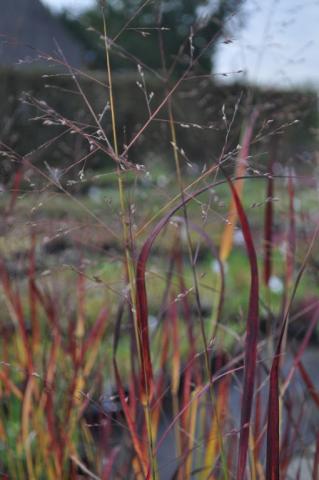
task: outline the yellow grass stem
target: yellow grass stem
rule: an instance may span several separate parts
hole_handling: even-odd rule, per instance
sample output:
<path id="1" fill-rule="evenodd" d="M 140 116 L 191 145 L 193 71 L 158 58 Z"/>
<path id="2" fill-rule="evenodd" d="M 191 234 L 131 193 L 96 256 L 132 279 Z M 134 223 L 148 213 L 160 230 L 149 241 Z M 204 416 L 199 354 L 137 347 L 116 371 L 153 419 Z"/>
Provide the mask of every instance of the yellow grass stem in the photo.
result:
<path id="1" fill-rule="evenodd" d="M 218 306 L 218 300 L 216 300 L 216 297 L 219 298 L 221 288 L 222 284 L 222 276 L 221 271 L 213 275 L 214 283 L 213 288 L 216 293 L 217 294 L 213 296 L 212 306 L 211 321 L 211 332 L 210 341 L 212 342 L 214 341 L 218 331 L 218 314 L 219 314 L 217 306 Z"/>
<path id="2" fill-rule="evenodd" d="M 23 447 L 25 452 L 28 476 L 29 480 L 36 480 L 33 463 L 30 433 L 30 417 L 32 410 L 32 401 L 33 393 L 35 378 L 30 376 L 28 380 L 24 396 L 22 408 L 22 423 L 21 421 Z"/>
<path id="3" fill-rule="evenodd" d="M 212 419 L 211 426 L 206 447 L 204 461 L 204 469 L 200 477 L 200 480 L 206 480 L 208 477 L 211 478 L 209 474 L 212 470 L 216 462 L 222 447 L 221 441 L 222 437 L 221 429 L 221 425 L 224 421 L 226 415 L 229 390 L 229 379 L 227 377 L 220 382 L 218 389 L 218 394 L 215 398 L 215 403 L 214 414 Z M 227 468 L 227 465 L 223 465 L 223 468 Z"/>
<path id="4" fill-rule="evenodd" d="M 253 433 L 251 428 L 250 427 L 249 436 L 249 454 L 250 466 L 250 470 L 251 480 L 257 480 L 257 474 L 256 459 L 254 453 L 255 449 L 255 445 Z"/>
<path id="5" fill-rule="evenodd" d="M 238 154 L 235 169 L 235 178 L 239 178 L 234 184 L 234 187 L 239 198 L 241 201 L 244 184 L 244 178 L 241 178 L 245 176 L 247 167 L 247 161 L 253 130 L 258 114 L 258 110 L 254 110 L 247 122 L 244 122 L 241 133 L 241 141 L 240 139 L 241 148 Z M 232 195 L 230 203 L 227 221 L 221 240 L 220 247 L 220 258 L 222 262 L 226 261 L 232 249 L 234 232 L 236 225 L 238 215 L 234 196 Z"/>
<path id="6" fill-rule="evenodd" d="M 146 474 L 142 471 L 141 472 L 141 467 L 140 462 L 137 456 L 135 456 L 132 461 L 132 465 L 135 476 L 135 480 L 145 480 L 145 478 Z"/>
<path id="7" fill-rule="evenodd" d="M 235 202 L 232 196 L 227 217 L 227 222 L 225 227 L 221 238 L 220 249 L 220 258 L 224 263 L 227 259 L 232 249 L 233 241 L 234 230 L 236 225 L 237 219 L 237 211 Z M 245 175 L 246 167 L 246 162 L 244 162 L 239 159 L 236 168 L 236 172 L 235 176 L 240 177 Z M 244 180 L 239 178 L 234 184 L 237 194 L 241 200 L 244 184 Z"/>
<path id="8" fill-rule="evenodd" d="M 56 478 L 61 478 L 61 470 L 57 456 L 57 452 L 52 448 L 52 444 L 50 440 L 50 436 L 45 424 L 45 411 L 40 402 L 37 409 L 33 404 L 35 412 L 33 416 L 33 424 L 37 439 L 37 444 L 38 448 L 35 451 L 35 474 L 36 478 L 40 477 L 43 470 L 43 466 L 45 466 L 46 478 L 49 480 Z"/>
<path id="9" fill-rule="evenodd" d="M 192 244 L 188 224 L 188 218 L 186 206 L 184 204 L 183 211 L 185 221 L 188 251 L 192 269 L 192 273 L 195 290 L 197 308 L 200 319 L 200 325 L 204 351 L 206 372 L 208 380 L 210 384 L 210 394 L 214 412 L 215 410 L 215 401 L 211 375 L 210 368 L 210 363 L 208 349 L 208 344 L 203 319 L 201 314 L 197 274 L 193 260 Z M 179 152 L 177 144 L 177 139 L 172 107 L 170 96 L 168 99 L 168 106 L 169 122 L 171 134 L 174 157 L 176 169 L 178 185 L 179 185 L 181 199 L 184 200 L 185 191 L 181 175 Z M 217 415 L 216 419 L 216 423 L 218 427 L 218 435 L 220 443 L 221 453 L 223 468 L 224 479 L 228 480 L 227 465 L 227 460 L 224 451 L 222 435 L 220 431 L 218 417 Z"/>
<path id="10" fill-rule="evenodd" d="M 143 404 L 145 418 L 146 422 L 146 428 L 148 440 L 149 458 L 150 461 L 151 475 L 152 480 L 157 480 L 159 479 L 157 461 L 154 447 L 156 439 L 154 438 L 154 434 L 152 428 L 152 421 L 150 407 L 149 403 Z"/>
<path id="11" fill-rule="evenodd" d="M 188 435 L 189 439 L 188 444 L 188 454 L 185 467 L 185 480 L 190 480 L 191 478 L 193 458 L 193 449 L 195 442 L 196 424 L 199 399 L 198 393 L 202 390 L 198 386 L 192 393 L 192 397 L 190 407 L 188 425 L 189 423 L 188 431 Z"/>
<path id="12" fill-rule="evenodd" d="M 135 280 L 134 262 L 131 253 L 131 242 L 129 226 L 129 220 L 127 217 L 127 209 L 124 191 L 124 187 L 120 165 L 117 166 L 118 181 L 118 185 L 123 235 L 123 239 L 125 251 L 126 266 L 129 283 L 133 317 L 137 349 L 140 366 L 142 366 L 142 352 L 141 339 L 136 317 L 136 303 Z M 111 116 L 113 140 L 113 147 L 117 159 L 119 151 L 118 146 L 116 118 L 113 90 L 110 56 L 109 52 L 110 48 L 107 38 L 107 26 L 103 9 L 102 12 L 104 36 L 107 72 L 109 88 L 109 96 Z M 151 392 L 146 391 L 146 398 L 142 400 L 144 410 L 148 440 L 149 456 L 153 480 L 157 480 L 157 466 L 156 457 L 154 453 L 151 415 L 150 408 L 150 402 Z"/>
<path id="13" fill-rule="evenodd" d="M 142 352 L 141 354 L 140 336 L 138 330 L 136 318 L 136 305 L 134 265 L 130 249 L 131 240 L 129 232 L 129 222 L 127 218 L 127 210 L 124 192 L 124 186 L 122 176 L 122 172 L 118 164 L 117 170 L 119 198 L 120 202 L 121 218 L 123 234 L 123 238 L 125 253 L 126 267 L 128 276 L 130 291 L 130 298 L 132 306 L 132 315 L 133 313 L 135 331 L 138 354 L 140 365 L 142 364 L 141 359 Z M 118 157 L 118 151 L 119 153 L 117 135 L 116 116 L 113 91 L 113 87 L 109 49 L 110 49 L 107 38 L 107 27 L 104 12 L 102 12 L 106 59 L 107 73 L 109 88 L 109 96 L 111 116 L 113 141 L 113 146 L 116 157 Z"/>

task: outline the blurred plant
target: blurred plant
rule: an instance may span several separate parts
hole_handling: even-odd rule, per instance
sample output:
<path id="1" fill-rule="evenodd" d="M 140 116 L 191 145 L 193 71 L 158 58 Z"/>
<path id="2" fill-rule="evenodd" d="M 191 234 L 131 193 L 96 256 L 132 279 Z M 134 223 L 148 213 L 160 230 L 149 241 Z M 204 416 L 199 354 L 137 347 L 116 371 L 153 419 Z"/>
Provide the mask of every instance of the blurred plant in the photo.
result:
<path id="1" fill-rule="evenodd" d="M 196 70 L 204 74 L 208 74 L 212 71 L 214 51 L 218 40 L 222 37 L 227 41 L 227 29 L 225 25 L 228 18 L 239 11 L 242 1 L 224 0 L 208 3 L 202 0 L 188 1 L 179 0 L 154 2 L 149 0 L 142 2 L 138 0 L 113 0 L 106 3 L 105 11 L 108 27 L 108 41 L 112 46 L 112 69 L 117 70 L 135 69 L 136 62 L 160 74 L 163 66 L 160 50 L 158 47 L 159 33 L 162 33 L 163 46 L 167 68 L 172 70 L 175 76 L 181 75 L 201 51 L 201 57 L 196 66 Z M 100 37 L 103 36 L 103 25 L 99 5 L 94 8 L 90 9 L 83 13 L 76 19 L 64 12 L 62 18 L 66 25 L 93 51 L 96 56 L 91 63 L 97 68 L 103 68 L 105 52 Z M 94 32 L 89 35 L 81 25 Z M 211 43 L 213 37 L 215 41 Z"/>
<path id="2" fill-rule="evenodd" d="M 267 116 L 267 107 L 247 102 L 240 144 L 234 147 L 230 134 L 243 95 L 232 106 L 232 118 L 229 122 L 224 105 L 220 122 L 226 126 L 224 141 L 219 157 L 197 170 L 179 143 L 172 98 L 192 68 L 210 69 L 207 45 L 213 44 L 214 35 L 207 40 L 202 29 L 190 31 L 199 3 L 163 2 L 162 19 L 155 27 L 164 43 L 156 51 L 162 62 L 152 64 L 164 74 L 164 93 L 154 108 L 151 102 L 141 61 L 137 63 L 137 74 L 147 107 L 147 117 L 124 145 L 119 142 L 112 51 L 118 51 L 117 39 L 108 32 L 117 25 L 111 15 L 120 15 L 122 27 L 117 36 L 141 35 L 147 39 L 153 21 L 147 16 L 150 5 L 146 0 L 140 10 L 135 3 L 110 4 L 113 14 L 99 20 L 104 48 L 107 84 L 102 83 L 106 108 L 97 114 L 81 82 L 82 73 L 72 68 L 58 47 L 60 58 L 48 60 L 62 65 L 73 81 L 75 92 L 90 116 L 90 122 L 70 119 L 33 94 L 24 95 L 24 103 L 37 110 L 36 121 L 63 131 L 23 156 L 1 142 L 2 156 L 19 165 L 4 201 L 4 233 L 12 233 L 5 247 L 23 237 L 14 216 L 29 193 L 36 201 L 24 222 L 27 229 L 23 273 L 13 270 L 5 249 L 1 250 L 0 273 L 3 313 L 1 320 L 0 407 L 0 466 L 4 476 L 19 480 L 64 479 L 169 479 L 164 470 L 173 462 L 169 477 L 180 480 L 196 478 L 229 480 L 290 478 L 295 456 L 300 463 L 310 453 L 313 480 L 318 474 L 318 427 L 303 406 L 318 403 L 318 391 L 301 359 L 318 325 L 318 298 L 305 308 L 313 314 L 302 335 L 301 344 L 291 343 L 292 364 L 286 373 L 282 358 L 289 349 L 288 327 L 300 313 L 292 314 L 293 303 L 307 269 L 311 271 L 319 227 L 314 227 L 315 217 L 297 216 L 295 172 L 275 174 L 272 158 L 266 167 L 253 156 L 253 147 L 295 125 L 295 118 L 271 127 L 267 117 L 257 131 L 257 116 Z M 165 107 L 175 170 L 171 175 L 171 192 L 150 182 L 149 164 L 132 162 L 130 152 Z M 67 174 L 75 168 L 81 184 L 86 182 L 83 164 L 97 151 L 112 162 L 111 176 L 117 202 L 112 211 L 104 202 L 96 212 L 90 201 L 77 195 Z M 52 264 L 56 274 L 67 268 L 71 276 L 61 279 L 41 264 L 48 231 L 55 241 L 79 231 L 78 258 L 69 263 L 60 258 Z M 37 161 L 48 146 L 57 145 L 62 135 L 78 136 L 88 149 L 83 158 L 74 158 L 60 170 L 53 169 L 44 157 L 43 164 Z M 71 212 L 60 228 L 41 214 L 42 198 L 49 202 L 61 195 L 64 214 L 72 201 L 82 213 L 78 223 L 70 223 Z M 273 206 L 275 183 L 287 179 L 281 194 L 289 205 L 281 204 L 283 217 L 288 212 L 288 234 L 282 229 L 286 247 L 282 254 L 274 235 L 275 222 L 280 214 Z M 284 279 L 280 300 L 273 303 L 270 278 L 274 271 Z M 97 252 L 93 237 L 99 233 L 104 243 L 94 266 L 82 256 L 85 251 Z M 176 39 L 165 45 L 165 22 L 176 22 L 185 16 L 180 31 L 171 23 Z M 102 292 L 96 314 L 90 311 L 90 295 L 98 285 Z M 199 258 L 203 248 L 209 260 L 214 259 L 212 276 L 207 275 Z M 262 201 L 248 206 L 247 187 L 254 188 Z M 229 268 L 235 249 L 243 262 L 235 272 Z M 255 231 L 255 210 L 264 223 L 264 236 Z M 236 222 L 241 228 L 242 245 L 233 245 Z M 292 381 L 297 371 L 302 373 L 302 401 L 297 394 L 301 386 Z M 311 443 L 306 444 L 302 429 L 303 421 L 308 421 Z M 136 61 L 133 42 L 120 47 Z M 155 259 L 152 254 L 159 243 L 166 244 L 166 251 Z M 234 319 L 224 313 L 228 303 L 236 302 Z M 264 283 L 260 282 L 260 251 L 264 251 Z M 165 59 L 179 77 L 171 84 Z M 208 291 L 208 314 L 205 318 L 202 294 Z M 151 199 L 159 189 L 161 203 L 152 208 Z M 146 193 L 137 207 L 134 201 L 137 189 Z M 162 445 L 167 444 L 164 461 L 158 462 Z M 180 51 L 175 42 L 183 34 L 186 38 Z M 219 199 L 220 194 L 231 203 L 228 211 Z M 240 277 L 235 288 L 229 288 L 233 275 Z M 299 242 L 296 232 L 299 225 L 305 229 Z M 261 319 L 266 323 L 266 334 L 261 336 Z M 178 62 L 190 46 L 185 64 Z M 128 6 L 128 22 L 123 17 L 123 6 Z M 141 31 L 135 22 L 139 17 L 144 26 Z M 104 267 L 109 266 L 108 277 L 102 276 Z M 152 287 L 156 308 L 150 303 Z M 244 291 L 244 300 L 238 295 L 239 287 Z M 204 44 L 194 41 L 203 34 Z M 274 266 L 275 253 L 281 259 Z"/>

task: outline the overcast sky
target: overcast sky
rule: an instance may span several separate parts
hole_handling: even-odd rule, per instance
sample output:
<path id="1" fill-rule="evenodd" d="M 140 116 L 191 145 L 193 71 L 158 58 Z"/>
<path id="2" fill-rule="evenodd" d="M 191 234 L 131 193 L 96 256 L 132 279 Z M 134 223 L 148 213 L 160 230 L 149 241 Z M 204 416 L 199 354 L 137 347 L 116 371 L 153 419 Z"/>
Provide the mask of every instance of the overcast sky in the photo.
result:
<path id="1" fill-rule="evenodd" d="M 229 23 L 229 35 L 232 42 L 221 45 L 217 59 L 216 71 L 235 71 L 239 69 L 245 70 L 249 80 L 290 86 L 307 83 L 319 87 L 319 0 L 270 0 L 266 1 L 254 0 L 246 0 L 243 17 L 247 19 L 241 29 L 236 28 L 235 21 Z"/>
<path id="2" fill-rule="evenodd" d="M 95 3 L 94 0 L 41 0 L 44 4 L 48 5 L 52 10 L 57 11 L 61 10 L 65 8 L 70 9 L 68 10 L 72 11 L 76 12 L 91 6 Z"/>
<path id="3" fill-rule="evenodd" d="M 228 38 L 232 43 L 223 43 L 218 50 L 215 66 L 216 72 L 225 73 L 242 70 L 250 81 L 255 82 L 289 86 L 304 84 L 309 84 L 319 87 L 319 0 L 246 0 L 241 16 L 244 21 L 244 25 L 241 29 L 237 26 L 238 18 L 231 20 L 228 25 Z M 93 4 L 95 0 L 41 0 L 56 11 L 63 8 L 76 12 Z M 233 80 L 238 74 L 228 76 Z"/>

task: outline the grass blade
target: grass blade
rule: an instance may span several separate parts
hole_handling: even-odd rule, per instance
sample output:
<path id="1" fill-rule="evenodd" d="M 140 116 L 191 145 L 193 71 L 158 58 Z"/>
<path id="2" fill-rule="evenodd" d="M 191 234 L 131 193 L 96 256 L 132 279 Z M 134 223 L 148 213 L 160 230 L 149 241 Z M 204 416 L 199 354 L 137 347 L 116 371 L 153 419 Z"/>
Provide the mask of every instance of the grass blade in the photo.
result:
<path id="1" fill-rule="evenodd" d="M 292 293 L 285 312 L 278 342 L 270 373 L 270 379 L 268 405 L 267 447 L 266 480 L 279 480 L 280 476 L 279 467 L 279 463 L 280 459 L 279 454 L 280 449 L 279 440 L 279 372 L 281 351 L 289 319 L 289 313 L 298 287 L 304 272 L 306 268 L 307 262 L 311 254 L 314 245 L 319 233 L 319 225 L 317 225 L 311 240 L 310 245 L 307 251 L 302 264 L 295 281 Z"/>
<path id="2" fill-rule="evenodd" d="M 316 388 L 306 370 L 301 360 L 298 364 L 299 369 L 304 382 L 308 389 L 308 391 L 310 395 L 314 402 L 317 406 L 319 409 L 319 393 L 316 389 Z"/>
<path id="3" fill-rule="evenodd" d="M 147 238 L 138 257 L 136 273 L 136 318 L 139 335 L 138 338 L 141 355 L 141 381 L 143 397 L 150 396 L 153 390 L 153 372 L 151 360 L 150 349 L 148 325 L 148 306 L 145 276 L 146 270 L 146 266 L 151 250 L 153 244 L 159 234 L 176 212 L 190 201 L 196 197 L 210 189 L 211 187 L 224 182 L 217 182 L 214 184 L 207 185 L 186 197 L 161 219 L 153 229 Z"/>
<path id="4" fill-rule="evenodd" d="M 248 255 L 250 267 L 251 280 L 247 321 L 246 332 L 245 361 L 243 394 L 241 412 L 241 425 L 239 445 L 239 453 L 237 469 L 237 480 L 243 480 L 245 476 L 249 436 L 249 429 L 251 416 L 254 388 L 257 354 L 257 342 L 259 323 L 259 283 L 257 258 L 250 227 L 238 193 L 231 180 L 226 177 L 228 181 L 241 225 Z"/>
<path id="5" fill-rule="evenodd" d="M 254 110 L 251 115 L 249 120 L 243 131 L 242 140 L 242 148 L 241 148 L 237 159 L 235 173 L 235 177 L 241 178 L 236 183 L 235 189 L 239 199 L 241 198 L 244 184 L 244 178 L 247 166 L 247 160 L 254 127 L 258 115 L 258 111 Z M 229 208 L 228 217 L 227 215 L 228 221 L 222 234 L 220 252 L 220 259 L 223 261 L 227 260 L 232 248 L 234 231 L 237 220 L 237 206 L 234 197 L 232 197 Z"/>
<path id="6" fill-rule="evenodd" d="M 131 415 L 130 410 L 125 397 L 125 394 L 121 379 L 117 365 L 116 359 L 113 359 L 113 363 L 114 367 L 117 389 L 121 403 L 122 408 L 124 412 L 127 423 L 131 436 L 135 452 L 137 456 L 142 467 L 143 471 L 145 475 L 148 470 L 148 464 L 144 449 L 139 438 L 137 433 L 136 426 Z"/>

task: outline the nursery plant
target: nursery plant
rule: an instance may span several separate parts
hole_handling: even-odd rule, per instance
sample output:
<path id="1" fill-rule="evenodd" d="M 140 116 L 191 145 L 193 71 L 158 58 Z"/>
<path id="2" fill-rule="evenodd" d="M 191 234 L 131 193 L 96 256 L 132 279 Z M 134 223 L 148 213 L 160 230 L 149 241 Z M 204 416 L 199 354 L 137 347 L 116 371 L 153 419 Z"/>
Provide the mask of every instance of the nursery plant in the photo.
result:
<path id="1" fill-rule="evenodd" d="M 156 35 L 161 64 L 155 72 L 163 84 L 160 99 L 148 88 L 153 72 L 134 55 L 136 77 L 131 94 L 142 93 L 135 107 L 145 109 L 145 119 L 130 136 L 119 127 L 112 53 L 133 64 L 129 46 L 119 46 L 121 35 L 129 30 L 141 37 L 141 50 L 150 32 L 134 22 L 152 2 L 138 3 L 125 24 L 115 33 L 105 9 L 101 4 L 99 40 L 104 53 L 105 77 L 95 79 L 105 101 L 101 111 L 94 109 L 90 91 L 82 87 L 88 76 L 94 82 L 94 73 L 77 71 L 57 43 L 55 56 L 37 51 L 37 57 L 49 65 L 44 77 L 52 88 L 56 79 L 65 74 L 72 79 L 73 91 L 59 90 L 63 102 L 75 94 L 85 113 L 81 118 L 68 118 L 34 93 L 24 92 L 20 102 L 32 112 L 32 123 L 46 125 L 53 135 L 25 155 L 1 140 L 1 156 L 14 165 L 1 200 L 2 219 L 0 255 L 1 306 L 0 411 L 0 478 L 23 480 L 58 479 L 201 479 L 318 479 L 319 449 L 318 417 L 319 389 L 314 367 L 307 362 L 309 346 L 318 341 L 318 262 L 315 166 L 304 170 L 295 165 L 294 159 L 281 158 L 283 136 L 302 127 L 303 118 L 281 115 L 252 89 L 241 86 L 235 103 L 224 105 L 213 122 L 223 136 L 223 147 L 212 153 L 210 164 L 201 162 L 201 145 L 196 146 L 196 159 L 189 156 L 179 139 L 181 133 L 208 129 L 203 123 L 181 122 L 176 100 L 190 82 L 200 91 L 200 81 L 214 82 L 214 75 L 200 69 L 221 31 L 193 47 L 204 23 L 191 26 L 173 59 L 165 50 L 166 27 L 159 14 L 153 18 L 151 35 Z M 161 143 L 171 149 L 168 159 L 145 153 L 139 158 L 139 146 L 152 125 L 161 132 Z M 53 147 L 63 156 L 56 167 L 47 154 Z M 97 154 L 106 166 L 98 170 L 90 169 L 90 162 Z M 76 137 L 78 149 L 69 149 L 63 139 Z M 205 22 L 217 21 L 213 14 Z"/>

